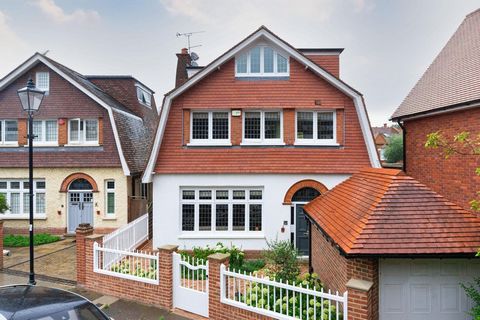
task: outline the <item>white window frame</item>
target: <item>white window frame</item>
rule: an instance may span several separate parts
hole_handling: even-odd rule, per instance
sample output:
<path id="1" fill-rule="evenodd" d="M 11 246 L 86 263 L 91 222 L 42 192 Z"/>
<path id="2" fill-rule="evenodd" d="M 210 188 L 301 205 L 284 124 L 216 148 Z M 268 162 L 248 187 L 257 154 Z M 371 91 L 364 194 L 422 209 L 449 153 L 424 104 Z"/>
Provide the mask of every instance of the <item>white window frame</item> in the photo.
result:
<path id="1" fill-rule="evenodd" d="M 1 217 L 5 219 L 29 219 L 29 214 L 24 214 L 24 195 L 29 193 L 29 189 L 24 188 L 24 183 L 30 181 L 27 179 L 0 179 L 0 182 L 7 182 L 7 189 L 0 189 L 0 193 L 6 193 L 6 197 L 7 203 L 10 207 L 12 193 L 19 193 L 19 213 L 11 213 L 10 209 L 5 212 Z M 45 179 L 34 179 L 33 183 L 34 187 L 34 199 L 33 203 L 34 209 L 34 219 L 46 219 L 47 203 L 46 188 L 37 188 L 37 182 L 45 182 Z M 44 202 L 45 212 L 41 213 L 37 213 L 37 209 L 36 194 L 44 194 Z M 17 189 L 11 189 L 11 182 L 19 182 L 20 187 Z"/>
<path id="2" fill-rule="evenodd" d="M 0 146 L 18 146 L 18 120 L 16 119 L 2 119 L 1 121 L 0 119 L 1 126 L 0 133 L 1 137 Z M 17 140 L 15 141 L 7 141 L 5 140 L 6 134 L 6 127 L 5 123 L 8 121 L 15 121 L 17 124 Z"/>
<path id="3" fill-rule="evenodd" d="M 41 122 L 42 124 L 42 140 L 39 140 L 37 136 L 34 139 L 33 145 L 36 146 L 58 146 L 58 119 L 47 119 L 43 120 L 39 119 L 38 120 L 34 119 L 34 122 Z M 48 121 L 55 121 L 56 125 L 57 135 L 57 139 L 54 141 L 46 141 L 46 122 Z"/>
<path id="4" fill-rule="evenodd" d="M 84 146 L 98 146 L 99 144 L 99 138 L 100 134 L 99 129 L 99 119 L 89 118 L 90 119 L 73 118 L 68 120 L 68 145 L 71 146 L 79 145 Z M 96 121 L 97 125 L 97 140 L 95 141 L 86 141 L 86 121 Z M 79 140 L 77 141 L 73 141 L 71 135 L 71 123 L 75 121 L 79 123 L 78 131 L 79 129 Z M 84 126 L 83 132 L 80 128 L 80 123 L 83 122 L 83 128 Z"/>
<path id="5" fill-rule="evenodd" d="M 208 237 L 212 236 L 217 237 L 221 237 L 228 233 L 228 237 L 250 237 L 248 236 L 263 238 L 265 227 L 265 194 L 263 186 L 251 187 L 246 187 L 242 186 L 236 187 L 229 186 L 223 187 L 185 187 L 181 186 L 179 194 L 179 231 L 181 235 L 179 238 L 186 237 L 184 238 Z M 216 204 L 228 204 L 228 225 L 227 230 L 216 231 Z M 245 204 L 245 226 L 244 230 L 233 230 L 233 204 Z M 250 205 L 259 204 L 262 206 L 262 220 L 261 224 L 262 230 L 256 231 L 250 231 Z M 182 218 L 184 204 L 190 204 L 194 205 L 194 231 L 183 231 Z M 199 218 L 199 208 L 201 204 L 207 204 L 211 205 L 211 230 L 199 230 L 200 219 Z M 259 189 L 262 193 L 262 199 L 250 199 L 250 191 Z M 183 199 L 182 194 L 184 190 L 194 191 L 195 195 L 195 199 Z M 245 191 L 245 199 L 233 199 L 233 191 L 240 190 Z M 199 191 L 211 191 L 212 196 L 211 199 L 199 199 Z M 216 191 L 221 191 L 228 190 L 228 199 L 216 199 Z"/>
<path id="6" fill-rule="evenodd" d="M 36 72 L 36 81 L 35 83 L 37 88 L 41 90 L 45 91 L 45 94 L 48 95 L 50 86 L 50 81 L 49 72 L 47 71 L 38 71 L 40 72 Z M 48 83 L 47 87 L 43 88 L 38 86 L 40 82 L 39 79 L 41 74 L 46 74 L 48 79 Z"/>
<path id="7" fill-rule="evenodd" d="M 312 110 L 306 109 L 298 109 L 295 113 L 295 145 L 309 145 L 332 146 L 338 146 L 337 139 L 337 132 L 336 125 L 337 127 L 336 114 L 336 110 L 330 110 L 316 109 Z M 298 134 L 297 128 L 298 124 L 298 112 L 308 112 L 313 113 L 313 138 L 311 139 L 302 138 L 298 138 L 297 134 Z M 333 139 L 318 139 L 318 113 L 333 113 Z"/>
<path id="8" fill-rule="evenodd" d="M 283 120 L 283 110 L 279 109 L 266 110 L 258 109 L 246 110 L 244 109 L 242 113 L 242 140 L 241 145 L 285 145 L 284 141 Z M 275 112 L 280 113 L 280 138 L 276 139 L 269 139 L 265 138 L 265 112 Z M 249 139 L 245 138 L 245 117 L 247 112 L 260 112 L 260 139 Z"/>
<path id="9" fill-rule="evenodd" d="M 235 56 L 235 77 L 241 78 L 242 77 L 290 77 L 290 58 L 288 54 L 281 52 L 277 50 L 271 46 L 263 44 L 258 44 L 243 51 Z M 251 73 L 251 50 L 257 47 L 261 48 L 260 49 L 260 73 Z M 267 46 L 273 50 L 273 72 L 268 73 L 264 72 L 264 50 Z M 237 67 L 237 58 L 244 55 L 248 56 L 247 57 L 247 72 L 243 73 L 239 73 Z M 278 67 L 277 62 L 277 55 L 283 56 L 287 61 L 287 72 L 277 72 Z"/>
<path id="10" fill-rule="evenodd" d="M 106 180 L 105 181 L 105 216 L 108 217 L 114 217 L 116 214 L 116 208 L 117 210 L 116 201 L 116 181 L 113 179 L 108 179 Z M 114 195 L 114 211 L 112 212 L 108 212 L 108 195 L 109 193 L 113 193 Z M 109 182 L 113 182 L 114 184 L 114 188 L 109 188 L 108 185 Z"/>
<path id="11" fill-rule="evenodd" d="M 136 93 L 138 102 L 143 105 L 149 108 L 151 108 L 153 95 L 153 92 L 142 85 L 138 83 L 136 83 L 135 86 L 136 88 Z M 147 102 L 143 102 L 143 100 L 138 96 L 138 92 L 137 90 L 141 90 L 144 95 L 145 93 Z"/>
<path id="12" fill-rule="evenodd" d="M 230 110 L 218 109 L 220 110 L 196 110 L 190 112 L 190 134 L 188 146 L 231 146 L 231 114 Z M 213 139 L 213 113 L 228 113 L 228 139 Z M 193 139 L 193 115 L 196 113 L 208 113 L 208 139 Z"/>

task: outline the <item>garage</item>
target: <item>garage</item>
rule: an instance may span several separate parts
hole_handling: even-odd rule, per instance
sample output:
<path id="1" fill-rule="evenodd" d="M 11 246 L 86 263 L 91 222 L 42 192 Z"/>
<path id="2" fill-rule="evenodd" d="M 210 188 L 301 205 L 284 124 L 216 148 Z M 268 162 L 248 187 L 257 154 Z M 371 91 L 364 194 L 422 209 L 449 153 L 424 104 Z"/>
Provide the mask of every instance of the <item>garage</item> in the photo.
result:
<path id="1" fill-rule="evenodd" d="M 474 276 L 480 276 L 480 259 L 379 259 L 379 289 L 380 320 L 456 320 L 463 320 L 472 318 L 468 313 L 472 306 L 472 302 L 466 296 L 460 283 L 471 282 Z"/>

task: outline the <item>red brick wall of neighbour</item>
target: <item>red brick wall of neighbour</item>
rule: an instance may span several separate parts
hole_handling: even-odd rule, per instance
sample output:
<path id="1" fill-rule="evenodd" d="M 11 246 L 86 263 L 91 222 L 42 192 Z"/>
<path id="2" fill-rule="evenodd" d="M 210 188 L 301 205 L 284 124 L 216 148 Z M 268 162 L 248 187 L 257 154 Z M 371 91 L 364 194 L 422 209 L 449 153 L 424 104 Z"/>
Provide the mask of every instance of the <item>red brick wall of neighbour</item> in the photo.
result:
<path id="1" fill-rule="evenodd" d="M 290 65 L 290 80 L 272 80 L 248 81 L 235 79 L 233 59 L 173 101 L 168 118 L 166 129 L 155 168 L 155 173 L 294 173 L 352 173 L 361 168 L 371 166 L 355 108 L 351 99 L 293 59 Z M 232 117 L 231 131 L 233 148 L 211 148 L 185 147 L 186 138 L 189 134 L 188 122 L 183 122 L 186 116 L 185 110 L 204 109 L 243 109 L 284 109 L 284 139 L 287 147 L 252 147 L 240 146 L 242 118 Z M 324 147 L 306 147 L 292 146 L 295 135 L 295 116 L 294 109 L 338 109 L 337 136 L 341 146 L 332 148 Z M 320 100 L 321 106 L 315 105 L 315 100 Z M 302 162 L 301 166 L 291 165 Z"/>
<path id="2" fill-rule="evenodd" d="M 329 72 L 337 77 L 340 77 L 340 72 L 339 55 L 307 55 L 307 59 L 308 58 Z"/>
<path id="3" fill-rule="evenodd" d="M 455 134 L 465 131 L 467 131 L 474 135 L 480 134 L 480 122 L 471 120 L 480 118 L 480 108 L 476 108 L 463 111 L 454 112 L 446 114 L 405 121 L 406 135 L 406 168 L 407 174 L 424 183 L 428 186 L 448 199 L 462 206 L 467 209 L 470 209 L 469 201 L 476 197 L 476 192 L 480 190 L 480 176 L 475 176 L 475 168 L 480 165 L 478 158 L 474 156 L 452 155 L 446 160 L 440 149 L 426 149 L 424 145 L 428 134 L 439 130 L 447 137 L 451 140 Z"/>
<path id="4" fill-rule="evenodd" d="M 63 152 L 35 150 L 34 167 L 70 167 L 74 166 L 91 167 L 121 167 L 112 129 L 107 111 L 67 81 L 43 64 L 38 64 L 0 92 L 0 119 L 19 119 L 19 144 L 26 144 L 26 115 L 23 111 L 17 93 L 18 89 L 25 86 L 30 76 L 35 82 L 35 75 L 37 71 L 49 71 L 50 77 L 50 89 L 49 94 L 45 96 L 40 109 L 35 115 L 36 120 L 58 119 L 62 118 L 66 122 L 62 125 L 58 123 L 58 134 L 59 144 L 63 146 L 67 141 L 68 118 L 80 118 L 103 119 L 99 126 L 104 129 L 99 134 L 100 142 L 103 147 L 86 152 L 70 151 L 67 146 Z M 0 167 L 28 167 L 28 158 L 23 148 L 10 148 L 11 152 L 1 152 L 0 157 Z"/>
<path id="5" fill-rule="evenodd" d="M 314 226 L 312 226 L 312 265 L 313 269 L 327 288 L 342 293 L 348 290 L 349 294 L 349 320 L 378 320 L 378 259 L 361 259 L 357 258 L 353 259 L 347 258 L 323 235 L 323 233 Z M 355 279 L 369 281 L 373 282 L 373 286 L 368 292 L 347 288 L 346 284 L 351 278 Z"/>

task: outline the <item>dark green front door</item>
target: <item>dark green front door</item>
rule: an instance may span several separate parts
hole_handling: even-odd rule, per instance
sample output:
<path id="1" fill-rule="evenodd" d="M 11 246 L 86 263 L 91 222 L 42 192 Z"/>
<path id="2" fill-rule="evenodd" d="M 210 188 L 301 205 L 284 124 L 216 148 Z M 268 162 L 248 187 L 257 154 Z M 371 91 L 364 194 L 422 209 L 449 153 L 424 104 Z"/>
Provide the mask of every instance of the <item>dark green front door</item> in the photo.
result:
<path id="1" fill-rule="evenodd" d="M 304 204 L 295 204 L 296 217 L 295 226 L 296 224 L 295 233 L 295 244 L 300 256 L 309 256 L 309 244 L 310 240 L 309 229 L 309 224 L 305 216 L 303 209 Z"/>

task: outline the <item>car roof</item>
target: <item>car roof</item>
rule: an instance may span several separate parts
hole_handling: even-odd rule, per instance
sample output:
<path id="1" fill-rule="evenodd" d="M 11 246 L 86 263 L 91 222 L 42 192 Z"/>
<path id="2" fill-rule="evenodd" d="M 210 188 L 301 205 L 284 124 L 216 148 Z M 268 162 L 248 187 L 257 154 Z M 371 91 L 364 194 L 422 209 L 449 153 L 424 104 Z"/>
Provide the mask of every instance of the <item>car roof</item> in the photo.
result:
<path id="1" fill-rule="evenodd" d="M 4 317 L 9 320 L 12 319 L 18 320 L 29 319 L 33 316 L 38 317 L 44 314 L 46 315 L 72 308 L 91 303 L 81 296 L 74 293 L 59 289 L 40 286 L 24 285 L 13 285 L 0 287 L 0 320 Z"/>

